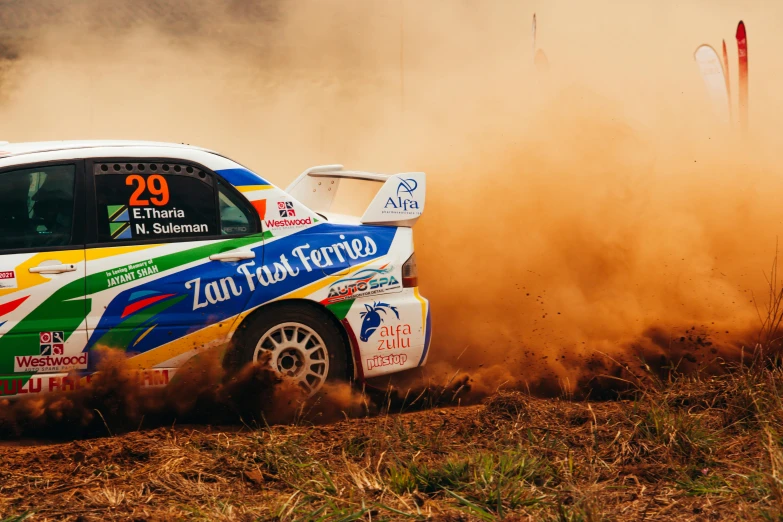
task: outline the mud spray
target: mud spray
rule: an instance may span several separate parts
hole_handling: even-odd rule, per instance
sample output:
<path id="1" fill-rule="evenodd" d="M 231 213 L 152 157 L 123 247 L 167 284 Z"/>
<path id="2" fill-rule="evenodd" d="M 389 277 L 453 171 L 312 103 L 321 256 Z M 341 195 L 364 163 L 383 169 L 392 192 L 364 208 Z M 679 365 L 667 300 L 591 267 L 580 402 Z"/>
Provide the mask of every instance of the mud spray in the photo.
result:
<path id="1" fill-rule="evenodd" d="M 422 293 L 432 300 L 435 332 L 428 368 L 391 380 L 401 390 L 431 382 L 468 384 L 475 399 L 500 387 L 519 387 L 546 394 L 590 391 L 595 376 L 613 372 L 622 365 L 715 370 L 753 344 L 768 293 L 767 280 L 783 218 L 778 123 L 783 113 L 783 77 L 777 52 L 783 43 L 774 22 L 783 9 L 760 2 L 721 3 L 661 1 L 646 6 L 613 2 L 414 2 L 274 1 L 193 2 L 185 13 L 177 2 L 84 3 L 64 10 L 55 0 L 4 3 L 0 19 L 9 30 L 4 42 L 0 136 L 11 141 L 90 138 L 152 139 L 199 144 L 228 154 L 283 186 L 308 165 L 339 162 L 357 168 L 386 171 L 425 170 L 428 174 L 428 207 L 415 230 Z M 750 133 L 744 138 L 713 115 L 691 55 L 696 46 L 729 37 L 738 19 L 745 19 L 752 40 Z M 529 21 L 534 10 L 538 15 L 538 46 L 545 49 L 551 66 L 547 74 L 536 73 L 530 53 Z M 340 195 L 346 207 L 365 194 L 358 190 Z"/>

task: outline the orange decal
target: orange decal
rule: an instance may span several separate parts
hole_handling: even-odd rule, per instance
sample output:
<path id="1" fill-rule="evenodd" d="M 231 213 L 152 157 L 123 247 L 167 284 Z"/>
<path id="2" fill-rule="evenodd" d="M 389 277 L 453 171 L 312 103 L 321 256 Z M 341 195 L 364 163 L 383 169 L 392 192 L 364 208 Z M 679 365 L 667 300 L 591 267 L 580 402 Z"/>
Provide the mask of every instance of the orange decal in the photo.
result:
<path id="1" fill-rule="evenodd" d="M 159 196 L 158 198 L 152 197 L 150 199 L 153 204 L 157 206 L 165 206 L 169 201 L 169 189 L 166 180 L 161 176 L 157 174 L 148 177 L 148 191 L 154 196 Z"/>
<path id="2" fill-rule="evenodd" d="M 129 206 L 147 206 L 151 203 L 156 206 L 163 206 L 167 204 L 170 198 L 169 189 L 166 180 L 160 175 L 156 174 L 149 176 L 148 180 L 137 174 L 132 174 L 126 177 L 126 185 L 137 185 L 129 201 Z M 149 199 L 140 199 L 146 189 L 153 196 Z"/>
<path id="3" fill-rule="evenodd" d="M 259 200 L 253 201 L 251 203 L 258 213 L 260 218 L 263 220 L 265 218 L 266 208 L 266 201 L 264 198 L 263 200 Z"/>
<path id="4" fill-rule="evenodd" d="M 126 185 L 130 185 L 137 184 L 136 189 L 131 196 L 129 203 L 130 206 L 149 206 L 149 201 L 145 199 L 138 199 L 143 193 L 146 187 L 145 181 L 143 177 L 137 174 L 133 174 L 126 177 Z"/>

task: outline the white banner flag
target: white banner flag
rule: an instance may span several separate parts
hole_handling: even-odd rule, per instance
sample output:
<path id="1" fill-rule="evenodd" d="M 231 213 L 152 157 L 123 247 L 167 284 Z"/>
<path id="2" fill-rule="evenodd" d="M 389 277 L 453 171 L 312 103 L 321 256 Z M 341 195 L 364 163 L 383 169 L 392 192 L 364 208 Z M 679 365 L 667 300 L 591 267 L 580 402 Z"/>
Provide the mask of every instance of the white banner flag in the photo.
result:
<path id="1" fill-rule="evenodd" d="M 699 67 L 701 75 L 716 113 L 722 121 L 728 124 L 730 121 L 730 113 L 729 98 L 726 86 L 726 82 L 722 62 L 716 51 L 710 45 L 703 45 L 698 47 L 694 54 L 695 61 Z"/>

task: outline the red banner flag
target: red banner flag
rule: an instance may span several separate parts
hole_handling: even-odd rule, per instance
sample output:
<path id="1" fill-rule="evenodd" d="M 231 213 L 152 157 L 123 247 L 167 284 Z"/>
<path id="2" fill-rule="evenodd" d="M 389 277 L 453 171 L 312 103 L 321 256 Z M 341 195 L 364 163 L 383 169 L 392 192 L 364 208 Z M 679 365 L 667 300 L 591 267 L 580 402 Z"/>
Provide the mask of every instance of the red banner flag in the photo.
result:
<path id="1" fill-rule="evenodd" d="M 744 22 L 740 21 L 737 28 L 736 35 L 738 49 L 739 65 L 739 100 L 740 122 L 743 133 L 747 131 L 748 125 L 748 51 L 746 31 Z"/>

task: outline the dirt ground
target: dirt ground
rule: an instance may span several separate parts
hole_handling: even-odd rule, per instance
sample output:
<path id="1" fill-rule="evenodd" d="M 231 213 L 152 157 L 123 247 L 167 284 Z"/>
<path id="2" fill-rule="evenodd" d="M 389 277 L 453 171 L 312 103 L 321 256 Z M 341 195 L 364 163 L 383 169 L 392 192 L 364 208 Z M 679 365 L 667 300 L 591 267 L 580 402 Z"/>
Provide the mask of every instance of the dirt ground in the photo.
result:
<path id="1" fill-rule="evenodd" d="M 518 392 L 498 392 L 479 405 L 406 412 L 404 407 L 371 417 L 345 420 L 326 425 L 300 420 L 292 424 L 265 427 L 185 425 L 57 443 L 18 440 L 0 445 L 2 484 L 0 488 L 0 511 L 6 520 L 183 520 L 561 520 L 779 520 L 783 513 L 783 445 L 780 401 L 783 373 L 775 368 L 734 370 L 722 376 L 703 379 L 679 377 L 664 382 L 651 377 L 618 400 L 601 402 L 534 398 Z"/>

